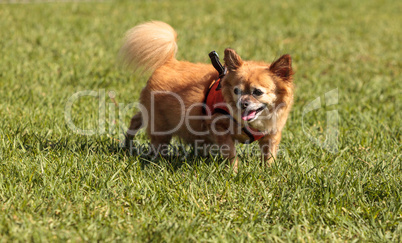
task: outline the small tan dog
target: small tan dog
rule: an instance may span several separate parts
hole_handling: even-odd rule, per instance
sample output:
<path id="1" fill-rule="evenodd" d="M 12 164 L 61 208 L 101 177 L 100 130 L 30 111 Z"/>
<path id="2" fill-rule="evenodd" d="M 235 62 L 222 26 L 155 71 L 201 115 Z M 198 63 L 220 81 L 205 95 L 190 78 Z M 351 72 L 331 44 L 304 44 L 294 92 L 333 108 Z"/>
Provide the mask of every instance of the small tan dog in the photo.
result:
<path id="1" fill-rule="evenodd" d="M 224 53 L 224 63 L 227 73 L 219 79 L 219 74 L 211 64 L 196 64 L 174 59 L 177 50 L 176 33 L 172 27 L 165 23 L 156 21 L 142 24 L 129 30 L 121 52 L 126 62 L 136 70 L 140 69 L 153 72 L 140 96 L 141 110 L 132 118 L 127 136 L 129 142 L 140 128 L 145 127 L 151 141 L 152 148 L 157 155 L 163 147 L 169 144 L 172 136 L 178 136 L 186 142 L 195 145 L 219 145 L 220 154 L 229 159 L 235 170 L 237 165 L 235 142 L 247 143 L 258 139 L 264 160 L 268 163 L 272 162 L 276 155 L 282 132 L 293 102 L 293 86 L 291 60 L 290 55 L 284 55 L 271 64 L 249 61 L 243 61 L 233 49 L 226 49 Z"/>

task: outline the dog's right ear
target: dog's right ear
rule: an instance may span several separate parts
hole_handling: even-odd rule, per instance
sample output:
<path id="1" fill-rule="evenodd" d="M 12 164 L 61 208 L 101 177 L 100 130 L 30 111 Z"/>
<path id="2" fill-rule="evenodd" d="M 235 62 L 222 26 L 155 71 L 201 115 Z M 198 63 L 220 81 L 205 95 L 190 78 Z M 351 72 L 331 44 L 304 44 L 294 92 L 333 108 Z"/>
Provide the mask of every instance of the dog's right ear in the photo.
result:
<path id="1" fill-rule="evenodd" d="M 288 54 L 286 54 L 280 57 L 280 58 L 270 65 L 269 70 L 279 77 L 286 81 L 292 81 L 293 70 L 292 69 L 292 60 L 290 55 Z"/>
<path id="2" fill-rule="evenodd" d="M 225 65 L 228 69 L 230 71 L 234 71 L 243 65 L 243 62 L 241 58 L 233 49 L 227 48 L 226 47 L 224 54 L 224 59 Z"/>

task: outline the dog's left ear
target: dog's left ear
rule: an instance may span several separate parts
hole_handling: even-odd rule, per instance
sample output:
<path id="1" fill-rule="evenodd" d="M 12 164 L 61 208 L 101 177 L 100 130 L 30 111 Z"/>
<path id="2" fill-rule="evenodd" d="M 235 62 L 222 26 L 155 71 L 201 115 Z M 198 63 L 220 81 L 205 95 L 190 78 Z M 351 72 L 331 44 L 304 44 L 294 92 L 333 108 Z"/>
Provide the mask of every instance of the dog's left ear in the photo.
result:
<path id="1" fill-rule="evenodd" d="M 280 57 L 280 58 L 270 65 L 269 70 L 277 76 L 281 78 L 286 81 L 291 81 L 291 78 L 293 74 L 292 66 L 292 62 L 291 57 L 289 54 L 286 54 Z"/>
<path id="2" fill-rule="evenodd" d="M 224 54 L 224 60 L 225 64 L 229 71 L 234 71 L 244 64 L 241 58 L 233 49 L 227 48 L 226 47 Z"/>

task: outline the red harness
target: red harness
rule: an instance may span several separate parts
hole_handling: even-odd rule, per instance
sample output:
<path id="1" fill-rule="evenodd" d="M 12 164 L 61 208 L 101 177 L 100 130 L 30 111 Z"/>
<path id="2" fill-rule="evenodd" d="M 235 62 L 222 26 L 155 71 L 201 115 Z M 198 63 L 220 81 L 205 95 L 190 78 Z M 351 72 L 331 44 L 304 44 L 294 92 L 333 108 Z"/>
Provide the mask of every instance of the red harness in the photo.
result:
<path id="1" fill-rule="evenodd" d="M 218 80 L 213 81 L 208 90 L 204 102 L 204 107 L 203 111 L 206 115 L 206 107 L 211 111 L 212 115 L 218 113 L 226 115 L 230 117 L 234 121 L 239 124 L 235 119 L 230 113 L 227 105 L 222 94 L 220 79 L 216 79 Z M 248 126 L 246 126 L 241 129 L 250 139 L 244 143 L 250 143 L 259 139 L 264 138 L 265 134 L 256 129 L 252 128 Z"/>

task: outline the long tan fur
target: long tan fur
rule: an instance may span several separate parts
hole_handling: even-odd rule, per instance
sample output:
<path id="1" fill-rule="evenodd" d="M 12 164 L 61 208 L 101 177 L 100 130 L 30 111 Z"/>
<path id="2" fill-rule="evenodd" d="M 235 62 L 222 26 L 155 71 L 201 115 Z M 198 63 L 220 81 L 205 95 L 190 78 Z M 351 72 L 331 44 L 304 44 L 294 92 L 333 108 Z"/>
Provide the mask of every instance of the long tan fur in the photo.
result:
<path id="1" fill-rule="evenodd" d="M 168 61 L 174 58 L 177 51 L 176 39 L 177 35 L 174 29 L 169 25 L 163 22 L 157 21 L 152 21 L 134 27 L 127 32 L 124 43 L 120 51 L 120 53 L 125 63 L 135 71 L 140 69 L 141 70 L 153 72 L 154 71 Z"/>
<path id="2" fill-rule="evenodd" d="M 145 127 L 151 142 L 152 148 L 156 155 L 167 146 L 173 136 L 177 136 L 187 143 L 195 144 L 201 141 L 203 145 L 218 144 L 221 154 L 229 159 L 235 169 L 237 165 L 235 142 L 245 142 L 250 138 L 240 129 L 247 125 L 241 117 L 246 117 L 248 125 L 266 134 L 259 141 L 263 158 L 267 163 L 272 162 L 281 138 L 281 134 L 291 108 L 293 99 L 293 83 L 291 61 L 290 55 L 284 55 L 272 64 L 243 61 L 233 49 L 226 49 L 224 59 L 228 72 L 222 80 L 222 94 L 226 103 L 232 110 L 231 114 L 237 122 L 225 115 L 218 113 L 207 116 L 203 113 L 202 104 L 212 82 L 218 78 L 218 73 L 211 64 L 192 63 L 174 59 L 177 50 L 176 33 L 172 27 L 166 23 L 154 21 L 139 25 L 128 31 L 121 53 L 126 63 L 134 70 L 142 70 L 152 72 L 140 96 L 140 102 L 143 108 L 132 119 L 127 134 L 127 141 L 128 145 L 139 129 Z M 237 107 L 239 102 L 246 104 L 252 108 L 255 119 L 249 120 L 247 113 L 250 109 L 243 107 Z M 235 89 L 241 89 L 240 94 L 236 94 Z M 258 89 L 260 94 L 253 94 Z M 257 111 L 262 115 L 256 117 Z M 208 151 L 208 146 L 203 148 Z"/>

